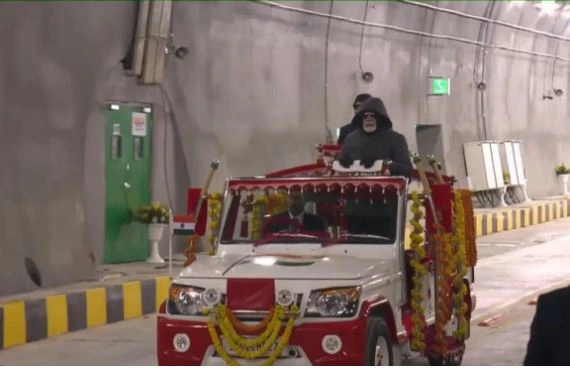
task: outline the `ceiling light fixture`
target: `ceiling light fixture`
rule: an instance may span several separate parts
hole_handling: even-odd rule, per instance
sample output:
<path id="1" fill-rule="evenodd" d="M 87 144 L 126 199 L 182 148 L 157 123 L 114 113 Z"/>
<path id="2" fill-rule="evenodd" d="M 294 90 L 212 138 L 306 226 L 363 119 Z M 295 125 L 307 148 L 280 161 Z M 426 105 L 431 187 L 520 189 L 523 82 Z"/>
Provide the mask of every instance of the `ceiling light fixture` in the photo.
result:
<path id="1" fill-rule="evenodd" d="M 509 8 L 516 7 L 524 6 L 526 2 L 527 1 L 515 0 L 510 0 L 512 1 L 508 1 L 507 5 Z"/>
<path id="2" fill-rule="evenodd" d="M 539 10 L 548 13 L 553 12 L 560 9 L 561 5 L 559 4 L 554 0 L 543 0 L 534 6 Z"/>

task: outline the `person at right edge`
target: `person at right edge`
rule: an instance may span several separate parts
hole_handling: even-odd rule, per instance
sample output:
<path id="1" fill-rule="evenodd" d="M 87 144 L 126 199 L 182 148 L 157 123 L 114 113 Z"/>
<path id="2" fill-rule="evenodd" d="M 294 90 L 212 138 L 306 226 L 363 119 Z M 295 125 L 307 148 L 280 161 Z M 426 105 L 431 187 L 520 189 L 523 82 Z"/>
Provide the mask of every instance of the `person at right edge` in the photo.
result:
<path id="1" fill-rule="evenodd" d="M 388 175 L 411 177 L 413 169 L 407 142 L 403 135 L 393 130 L 393 125 L 382 100 L 375 97 L 366 100 L 355 113 L 352 123 L 357 124 L 359 128 L 347 136 L 338 158 L 339 163 L 344 167 L 348 168 L 358 159 L 365 168 L 371 168 L 376 160 L 384 160 L 390 162 L 383 174 Z"/>
<path id="2" fill-rule="evenodd" d="M 570 287 L 564 287 L 546 293 L 539 296 L 537 300 L 536 309 L 530 328 L 530 337 L 528 342 L 527 349 L 523 364 L 525 366 L 570 366 Z"/>

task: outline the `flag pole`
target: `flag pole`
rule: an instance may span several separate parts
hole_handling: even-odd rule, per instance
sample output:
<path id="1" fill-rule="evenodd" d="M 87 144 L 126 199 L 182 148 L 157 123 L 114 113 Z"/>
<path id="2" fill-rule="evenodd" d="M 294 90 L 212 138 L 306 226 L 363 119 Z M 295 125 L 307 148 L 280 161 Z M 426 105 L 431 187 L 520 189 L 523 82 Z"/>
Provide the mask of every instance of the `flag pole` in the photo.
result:
<path id="1" fill-rule="evenodd" d="M 172 227 L 173 219 L 172 209 L 170 207 L 169 212 L 169 279 L 172 280 L 172 239 L 173 231 Z"/>

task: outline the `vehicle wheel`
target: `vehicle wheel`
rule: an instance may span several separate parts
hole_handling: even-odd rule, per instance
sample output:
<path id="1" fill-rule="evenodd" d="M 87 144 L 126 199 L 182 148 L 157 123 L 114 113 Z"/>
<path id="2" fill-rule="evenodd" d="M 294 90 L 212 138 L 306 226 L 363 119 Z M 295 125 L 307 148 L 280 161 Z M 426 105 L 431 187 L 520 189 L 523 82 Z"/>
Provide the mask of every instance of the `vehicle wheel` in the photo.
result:
<path id="1" fill-rule="evenodd" d="M 393 348 L 392 341 L 388 327 L 383 318 L 372 317 L 368 320 L 366 346 L 366 365 L 371 366 L 392 366 L 394 363 Z"/>

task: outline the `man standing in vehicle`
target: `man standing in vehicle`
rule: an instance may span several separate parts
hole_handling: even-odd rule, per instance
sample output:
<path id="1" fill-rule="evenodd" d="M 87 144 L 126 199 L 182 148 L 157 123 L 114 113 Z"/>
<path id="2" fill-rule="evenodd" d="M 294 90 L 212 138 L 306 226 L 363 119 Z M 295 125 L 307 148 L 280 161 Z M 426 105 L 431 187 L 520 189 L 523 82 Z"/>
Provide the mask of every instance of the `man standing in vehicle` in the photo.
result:
<path id="1" fill-rule="evenodd" d="M 350 167 L 355 160 L 360 160 L 362 165 L 366 168 L 371 168 L 376 160 L 386 160 L 387 164 L 383 174 L 410 177 L 413 169 L 407 142 L 404 136 L 392 129 L 393 125 L 382 100 L 374 97 L 365 101 L 356 112 L 352 122 L 359 128 L 347 136 L 338 158 L 339 163 L 344 167 Z"/>
<path id="2" fill-rule="evenodd" d="M 337 142 L 338 145 L 342 145 L 344 143 L 345 139 L 349 134 L 358 129 L 358 124 L 354 124 L 354 120 L 348 124 L 341 127 L 339 136 Z M 357 95 L 353 103 L 353 107 L 354 113 L 359 109 L 363 102 L 372 97 L 371 95 L 366 93 L 361 94 Z"/>

